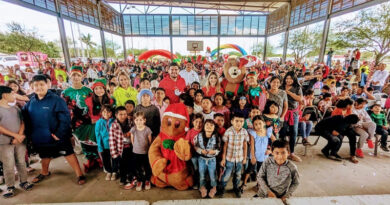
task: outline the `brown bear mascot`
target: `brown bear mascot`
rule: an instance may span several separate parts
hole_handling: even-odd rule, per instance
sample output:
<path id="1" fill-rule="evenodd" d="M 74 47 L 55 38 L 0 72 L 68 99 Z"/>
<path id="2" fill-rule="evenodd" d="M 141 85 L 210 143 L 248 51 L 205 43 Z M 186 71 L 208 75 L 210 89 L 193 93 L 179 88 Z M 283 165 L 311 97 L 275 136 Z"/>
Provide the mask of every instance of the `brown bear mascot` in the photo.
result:
<path id="1" fill-rule="evenodd" d="M 246 69 L 245 66 L 248 62 L 248 60 L 244 58 L 239 59 L 235 56 L 229 56 L 229 57 L 223 67 L 224 77 L 225 77 L 222 82 L 222 87 L 224 88 L 226 96 L 227 97 L 231 99 L 235 96 L 237 96 L 245 93 L 243 81 L 245 77 L 246 73 Z"/>
<path id="2" fill-rule="evenodd" d="M 153 176 L 151 178 L 151 182 L 158 187 L 163 188 L 161 187 L 171 186 L 179 190 L 185 190 L 193 186 L 193 179 L 185 162 L 191 159 L 191 148 L 189 142 L 184 139 L 189 127 L 189 117 L 187 107 L 182 103 L 176 103 L 168 106 L 163 115 L 160 134 L 159 134 L 150 147 L 149 152 L 149 160 L 151 167 Z"/>

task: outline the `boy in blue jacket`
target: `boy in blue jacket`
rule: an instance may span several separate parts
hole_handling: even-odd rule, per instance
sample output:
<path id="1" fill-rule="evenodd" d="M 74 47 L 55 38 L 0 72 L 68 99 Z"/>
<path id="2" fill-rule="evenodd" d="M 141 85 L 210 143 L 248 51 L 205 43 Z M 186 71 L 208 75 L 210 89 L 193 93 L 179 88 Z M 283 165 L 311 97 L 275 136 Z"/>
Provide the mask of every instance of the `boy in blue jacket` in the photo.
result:
<path id="1" fill-rule="evenodd" d="M 103 162 L 103 166 L 105 171 L 107 172 L 105 180 L 109 181 L 109 180 L 113 181 L 116 180 L 118 169 L 118 163 L 114 163 L 116 162 L 111 158 L 109 143 L 109 130 L 114 120 L 114 118 L 112 118 L 112 112 L 113 114 L 112 107 L 109 105 L 104 105 L 101 110 L 101 115 L 102 117 L 96 122 L 95 129 L 96 140 L 98 147 L 98 152 L 99 152 Z"/>
<path id="2" fill-rule="evenodd" d="M 47 82 L 47 78 L 43 75 L 37 75 L 32 78 L 32 83 L 35 95 L 25 105 L 22 110 L 26 126 L 26 134 L 31 140 L 34 148 L 40 156 L 42 169 L 40 174 L 32 180 L 35 184 L 50 176 L 49 167 L 51 159 L 61 156 L 64 156 L 75 172 L 78 178 L 78 184 L 80 185 L 84 184 L 86 180 L 80 168 L 77 157 L 74 153 L 71 140 L 70 113 L 65 102 L 62 98 L 50 91 L 48 91 L 49 87 Z"/>

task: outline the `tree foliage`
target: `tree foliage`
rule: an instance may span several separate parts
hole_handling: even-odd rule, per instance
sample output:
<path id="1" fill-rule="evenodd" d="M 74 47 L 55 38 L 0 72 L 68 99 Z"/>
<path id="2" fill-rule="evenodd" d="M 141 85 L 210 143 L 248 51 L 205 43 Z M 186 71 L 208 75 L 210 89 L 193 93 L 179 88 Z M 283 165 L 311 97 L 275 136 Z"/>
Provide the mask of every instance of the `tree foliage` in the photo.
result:
<path id="1" fill-rule="evenodd" d="M 290 32 L 288 42 L 288 49 L 292 50 L 292 54 L 296 62 L 300 62 L 304 57 L 311 56 L 317 56 L 319 53 L 322 36 L 322 30 L 318 27 L 311 29 L 307 26 L 306 27 L 294 30 Z"/>
<path id="2" fill-rule="evenodd" d="M 81 34 L 80 41 L 86 45 L 87 52 L 87 56 L 90 57 L 91 57 L 91 52 L 90 52 L 94 47 L 94 46 L 98 45 L 96 43 L 92 41 L 92 35 L 88 33 L 88 34 L 84 35 L 86 34 Z"/>
<path id="3" fill-rule="evenodd" d="M 342 22 L 337 25 L 337 31 L 334 35 L 336 39 L 329 44 L 332 46 L 343 48 L 360 48 L 374 53 L 374 58 L 376 63 L 381 62 L 384 58 L 390 51 L 390 3 L 385 3 L 372 9 L 362 10 L 358 13 L 357 18 L 351 20 L 349 19 Z"/>
<path id="4" fill-rule="evenodd" d="M 5 33 L 0 32 L 0 52 L 11 54 L 14 54 L 19 51 L 34 52 L 40 52 L 48 54 L 48 57 L 55 58 L 60 57 L 60 48 L 55 42 L 47 41 L 43 40 L 43 37 L 39 36 L 37 31 L 33 29 L 27 29 L 21 24 L 15 22 L 7 23 L 8 32 L 3 32 Z"/>

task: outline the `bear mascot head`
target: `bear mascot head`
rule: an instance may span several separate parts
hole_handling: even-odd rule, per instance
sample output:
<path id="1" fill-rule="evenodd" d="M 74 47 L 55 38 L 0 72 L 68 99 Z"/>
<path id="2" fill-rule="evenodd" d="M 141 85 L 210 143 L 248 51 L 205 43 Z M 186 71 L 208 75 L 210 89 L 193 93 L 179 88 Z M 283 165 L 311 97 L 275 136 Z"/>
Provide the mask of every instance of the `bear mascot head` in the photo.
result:
<path id="1" fill-rule="evenodd" d="M 160 133 L 153 142 L 149 149 L 149 160 L 151 167 L 153 176 L 151 178 L 151 182 L 158 187 L 172 186 L 178 190 L 185 190 L 193 186 L 193 179 L 185 162 L 191 159 L 191 147 L 189 141 L 184 139 L 189 127 L 189 117 L 187 107 L 182 103 L 176 103 L 168 106 L 163 115 Z"/>
<path id="2" fill-rule="evenodd" d="M 222 82 L 222 85 L 225 91 L 226 96 L 229 98 L 240 95 L 244 93 L 244 86 L 243 82 L 246 74 L 246 70 L 245 66 L 248 62 L 248 60 L 244 58 L 239 59 L 235 56 L 229 56 L 226 62 L 223 67 L 224 78 Z"/>

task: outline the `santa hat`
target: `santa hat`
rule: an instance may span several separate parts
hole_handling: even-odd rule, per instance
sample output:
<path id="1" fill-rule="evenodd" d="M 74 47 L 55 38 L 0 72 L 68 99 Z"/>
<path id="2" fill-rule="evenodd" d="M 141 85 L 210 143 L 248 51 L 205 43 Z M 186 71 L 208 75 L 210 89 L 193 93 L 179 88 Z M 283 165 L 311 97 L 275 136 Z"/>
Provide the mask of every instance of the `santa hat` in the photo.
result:
<path id="1" fill-rule="evenodd" d="M 176 103 L 174 104 L 170 104 L 165 111 L 163 115 L 163 117 L 166 116 L 168 116 L 180 119 L 186 120 L 186 124 L 185 131 L 188 131 L 189 129 L 189 116 L 186 105 L 185 105 L 182 103 Z"/>
<path id="2" fill-rule="evenodd" d="M 71 74 L 74 72 L 79 72 L 81 75 L 83 72 L 83 68 L 80 66 L 72 66 L 70 70 Z"/>

